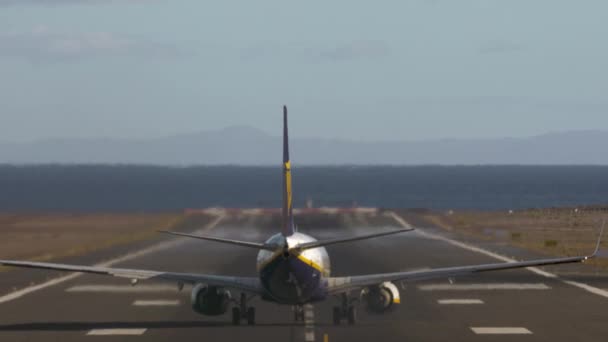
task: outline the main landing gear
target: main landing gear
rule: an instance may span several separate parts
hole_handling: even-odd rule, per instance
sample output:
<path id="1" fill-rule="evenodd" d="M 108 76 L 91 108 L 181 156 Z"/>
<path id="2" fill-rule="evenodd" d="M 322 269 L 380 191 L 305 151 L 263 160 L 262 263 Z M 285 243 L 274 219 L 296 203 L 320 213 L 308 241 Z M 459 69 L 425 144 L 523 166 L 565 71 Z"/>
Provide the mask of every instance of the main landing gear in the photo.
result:
<path id="1" fill-rule="evenodd" d="M 333 308 L 333 321 L 334 325 L 340 325 L 342 320 L 345 319 L 349 325 L 354 325 L 356 322 L 356 308 L 352 305 L 354 301 L 350 301 L 347 294 L 341 294 L 341 305 Z"/>
<path id="2" fill-rule="evenodd" d="M 255 307 L 247 307 L 247 297 L 245 293 L 241 293 L 240 299 L 239 301 L 239 305 L 232 308 L 232 321 L 233 325 L 240 325 L 241 319 L 246 319 L 248 325 L 255 325 Z"/>

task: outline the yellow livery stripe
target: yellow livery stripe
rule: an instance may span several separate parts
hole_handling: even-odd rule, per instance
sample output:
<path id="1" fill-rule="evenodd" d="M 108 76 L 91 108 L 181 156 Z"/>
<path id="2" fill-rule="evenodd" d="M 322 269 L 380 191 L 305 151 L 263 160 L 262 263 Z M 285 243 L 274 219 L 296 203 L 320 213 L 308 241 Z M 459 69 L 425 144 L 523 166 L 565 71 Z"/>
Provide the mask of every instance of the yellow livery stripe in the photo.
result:
<path id="1" fill-rule="evenodd" d="M 285 181 L 287 200 L 287 206 L 288 210 L 293 207 L 292 206 L 292 189 L 291 174 L 291 170 L 290 161 L 284 162 Z"/>
<path id="2" fill-rule="evenodd" d="M 323 274 L 324 274 L 324 270 L 323 270 L 322 266 L 307 258 L 306 258 L 300 254 L 296 256 L 298 257 L 298 259 L 314 268 Z"/>

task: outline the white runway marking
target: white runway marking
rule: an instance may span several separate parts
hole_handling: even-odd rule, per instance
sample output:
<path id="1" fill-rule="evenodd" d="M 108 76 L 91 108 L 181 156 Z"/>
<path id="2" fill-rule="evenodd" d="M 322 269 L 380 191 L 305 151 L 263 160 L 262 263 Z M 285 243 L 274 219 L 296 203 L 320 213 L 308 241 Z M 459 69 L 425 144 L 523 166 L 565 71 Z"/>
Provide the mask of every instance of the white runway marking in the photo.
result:
<path id="1" fill-rule="evenodd" d="M 96 329 L 90 330 L 87 334 L 87 335 L 92 336 L 100 336 L 123 335 L 141 335 L 145 333 L 147 329 L 143 328 L 139 329 Z"/>
<path id="2" fill-rule="evenodd" d="M 594 294 L 608 298 L 608 291 L 588 285 L 587 284 L 574 281 L 567 280 L 563 280 L 564 283 L 574 286 L 578 287 Z"/>
<path id="3" fill-rule="evenodd" d="M 101 263 L 93 265 L 97 267 L 109 267 L 115 264 L 136 258 L 173 247 L 187 241 L 185 238 L 180 239 L 176 239 L 160 243 L 141 250 L 136 252 L 127 254 L 117 258 Z M 74 273 L 63 277 L 59 277 L 37 285 L 27 287 L 10 293 L 0 297 L 0 304 L 20 298 L 28 294 L 53 286 L 57 285 L 76 278 L 82 275 L 82 273 Z M 204 228 L 193 233 L 195 234 L 203 232 L 213 228 L 225 217 L 223 216 L 219 216 Z"/>
<path id="4" fill-rule="evenodd" d="M 74 279 L 81 274 L 75 273 L 67 276 L 56 278 L 38 285 L 30 286 L 20 290 L 15 291 L 1 297 L 0 298 L 0 304 L 14 300 L 29 294 L 43 289 L 52 286 Z"/>
<path id="5" fill-rule="evenodd" d="M 305 331 L 305 341 L 310 342 L 311 342 L 315 341 L 315 337 L 314 316 L 314 307 L 309 304 L 304 305 Z"/>
<path id="6" fill-rule="evenodd" d="M 469 305 L 480 304 L 484 304 L 483 300 L 477 299 L 441 299 L 437 301 L 437 303 L 443 305 Z"/>
<path id="7" fill-rule="evenodd" d="M 66 289 L 65 292 L 76 293 L 86 293 L 90 292 L 95 293 L 145 293 L 170 292 L 175 293 L 178 291 L 177 286 L 161 285 L 138 285 L 134 286 L 128 285 L 102 285 L 89 284 L 85 285 L 77 285 Z"/>
<path id="8" fill-rule="evenodd" d="M 134 307 L 135 306 L 177 306 L 181 303 L 180 302 L 179 300 L 137 300 L 133 302 Z"/>
<path id="9" fill-rule="evenodd" d="M 471 327 L 471 330 L 476 334 L 532 334 L 531 330 L 521 327 Z"/>
<path id="10" fill-rule="evenodd" d="M 505 262 L 516 262 L 516 260 L 484 249 L 434 234 L 426 232 L 423 232 L 418 229 L 413 232 L 418 233 L 419 235 L 438 240 L 441 240 L 452 245 L 471 251 L 486 255 Z M 608 299 L 608 291 L 582 283 L 560 278 L 555 274 L 544 271 L 536 267 L 528 267 L 526 269 L 536 274 L 549 278 L 556 278 L 569 285 L 574 286 L 589 292 L 603 297 Z M 397 214 L 391 211 L 390 215 L 400 224 L 405 228 L 414 228 Z"/>
<path id="11" fill-rule="evenodd" d="M 543 283 L 480 283 L 478 284 L 435 284 L 419 285 L 418 289 L 422 291 L 469 291 L 492 290 L 547 290 L 552 288 Z"/>

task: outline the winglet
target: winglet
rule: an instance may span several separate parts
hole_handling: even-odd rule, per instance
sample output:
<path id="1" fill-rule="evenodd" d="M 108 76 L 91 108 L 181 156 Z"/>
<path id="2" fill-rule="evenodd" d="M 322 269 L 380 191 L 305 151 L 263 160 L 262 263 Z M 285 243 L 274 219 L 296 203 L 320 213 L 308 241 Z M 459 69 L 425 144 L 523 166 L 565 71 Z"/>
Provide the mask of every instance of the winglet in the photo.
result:
<path id="1" fill-rule="evenodd" d="M 591 258 L 596 257 L 597 254 L 600 248 L 602 238 L 604 229 L 606 223 L 606 219 L 604 219 L 602 223 L 602 225 L 599 234 L 594 252 L 589 256 L 586 258 Z"/>

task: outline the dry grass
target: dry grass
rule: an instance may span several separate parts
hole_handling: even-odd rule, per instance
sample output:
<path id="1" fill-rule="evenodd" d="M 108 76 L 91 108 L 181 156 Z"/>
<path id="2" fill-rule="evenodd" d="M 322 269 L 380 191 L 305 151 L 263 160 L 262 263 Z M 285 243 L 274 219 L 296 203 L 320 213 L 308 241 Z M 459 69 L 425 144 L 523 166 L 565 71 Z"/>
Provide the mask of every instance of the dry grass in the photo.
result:
<path id="1" fill-rule="evenodd" d="M 494 212 L 458 211 L 451 213 L 429 213 L 425 214 L 426 219 L 445 229 L 452 230 L 471 235 L 481 239 L 510 244 L 555 256 L 590 254 L 595 247 L 602 220 L 607 217 L 606 213 L 594 210 L 564 208 L 562 209 L 548 209 L 526 210 L 510 212 L 506 211 Z M 608 269 L 608 258 L 597 258 L 590 263 Z M 604 249 L 608 248 L 608 227 L 600 248 Z"/>
<path id="2" fill-rule="evenodd" d="M 42 261 L 83 254 L 117 245 L 129 243 L 153 237 L 156 230 L 170 228 L 180 223 L 185 217 L 181 214 L 173 214 L 29 214 L 0 214 L 0 258 L 11 259 L 25 259 Z"/>

